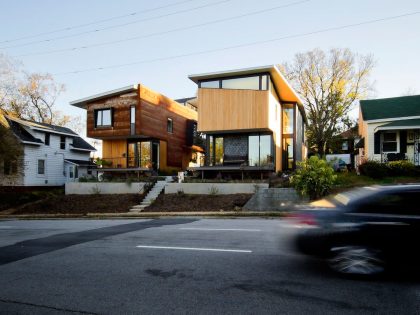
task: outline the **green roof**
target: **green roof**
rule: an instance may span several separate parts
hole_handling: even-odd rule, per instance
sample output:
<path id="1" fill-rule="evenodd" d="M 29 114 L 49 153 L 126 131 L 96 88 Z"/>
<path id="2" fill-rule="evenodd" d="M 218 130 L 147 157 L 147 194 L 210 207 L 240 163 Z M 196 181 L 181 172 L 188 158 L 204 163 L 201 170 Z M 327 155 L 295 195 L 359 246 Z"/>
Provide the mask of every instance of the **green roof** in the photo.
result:
<path id="1" fill-rule="evenodd" d="M 382 125 L 379 127 L 409 127 L 420 126 L 420 119 L 407 119 L 405 120 L 400 120 L 391 122 L 387 124 Z"/>
<path id="2" fill-rule="evenodd" d="M 369 100 L 360 100 L 360 106 L 363 118 L 366 121 L 371 120 L 392 118 L 405 117 L 416 116 L 420 116 L 420 95 L 413 96 L 408 96 L 389 98 Z"/>

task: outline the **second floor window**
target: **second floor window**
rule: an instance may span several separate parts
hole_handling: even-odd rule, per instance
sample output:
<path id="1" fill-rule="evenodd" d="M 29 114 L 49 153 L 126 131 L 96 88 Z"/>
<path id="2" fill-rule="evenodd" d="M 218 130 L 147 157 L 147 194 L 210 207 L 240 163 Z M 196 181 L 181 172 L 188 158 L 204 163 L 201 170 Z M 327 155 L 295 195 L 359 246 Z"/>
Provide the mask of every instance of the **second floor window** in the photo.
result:
<path id="1" fill-rule="evenodd" d="M 173 133 L 173 120 L 170 118 L 168 118 L 167 121 L 167 132 L 169 133 Z"/>
<path id="2" fill-rule="evenodd" d="M 63 149 L 63 151 L 66 147 L 66 137 L 64 136 L 60 136 L 60 149 Z"/>
<path id="3" fill-rule="evenodd" d="M 50 135 L 49 133 L 45 133 L 45 136 L 44 141 L 45 145 L 48 145 L 49 147 L 50 143 Z"/>
<path id="4" fill-rule="evenodd" d="M 96 110 L 95 113 L 95 127 L 108 127 L 112 126 L 112 110 L 110 109 L 105 109 L 101 110 Z"/>

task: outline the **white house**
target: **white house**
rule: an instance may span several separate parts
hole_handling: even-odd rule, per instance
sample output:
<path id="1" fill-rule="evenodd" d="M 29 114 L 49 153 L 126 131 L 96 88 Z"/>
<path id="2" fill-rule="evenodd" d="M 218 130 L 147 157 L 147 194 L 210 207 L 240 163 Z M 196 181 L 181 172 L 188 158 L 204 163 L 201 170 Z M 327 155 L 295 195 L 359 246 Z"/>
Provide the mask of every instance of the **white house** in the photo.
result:
<path id="1" fill-rule="evenodd" d="M 420 94 L 413 96 L 408 96 L 360 101 L 359 120 L 359 134 L 363 139 L 356 145 L 359 149 L 359 164 L 365 160 L 376 160 L 381 162 L 385 162 L 395 160 L 408 160 L 418 166 L 420 163 Z"/>
<path id="2" fill-rule="evenodd" d="M 7 186 L 60 186 L 69 181 L 77 181 L 79 177 L 90 174 L 96 165 L 90 162 L 90 153 L 96 150 L 76 133 L 68 128 L 47 124 L 29 121 L 8 116 L 4 116 L 4 120 L 6 127 L 10 129 L 22 147 L 23 153 L 20 159 L 5 161 L 0 160 L 0 185 Z"/>

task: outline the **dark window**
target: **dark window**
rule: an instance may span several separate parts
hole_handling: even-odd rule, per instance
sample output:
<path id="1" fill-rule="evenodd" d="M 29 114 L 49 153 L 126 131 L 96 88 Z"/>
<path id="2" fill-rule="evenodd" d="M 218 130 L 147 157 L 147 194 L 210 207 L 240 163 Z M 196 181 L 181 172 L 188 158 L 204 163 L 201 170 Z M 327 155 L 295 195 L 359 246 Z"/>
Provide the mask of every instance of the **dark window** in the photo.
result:
<path id="1" fill-rule="evenodd" d="M 38 159 L 38 174 L 40 175 L 44 175 L 45 173 L 45 160 L 40 159 L 39 161 Z"/>
<path id="2" fill-rule="evenodd" d="M 167 121 L 167 132 L 169 133 L 173 133 L 173 120 L 170 118 L 168 118 Z"/>
<path id="3" fill-rule="evenodd" d="M 45 133 L 44 144 L 49 146 L 50 144 L 50 135 L 49 133 Z"/>
<path id="4" fill-rule="evenodd" d="M 74 167 L 74 178 L 78 178 L 78 167 L 76 164 Z"/>
<path id="5" fill-rule="evenodd" d="M 105 109 L 101 110 L 96 110 L 95 113 L 95 126 L 98 127 L 108 127 L 112 126 L 112 109 Z"/>
<path id="6" fill-rule="evenodd" d="M 396 152 L 397 150 L 397 135 L 394 131 L 393 133 L 384 133 L 383 136 L 383 140 L 382 151 L 385 152 Z"/>
<path id="7" fill-rule="evenodd" d="M 73 178 L 74 176 L 74 168 L 75 167 L 71 166 L 69 168 L 69 178 Z"/>
<path id="8" fill-rule="evenodd" d="M 60 136 L 60 149 L 63 149 L 63 151 L 66 147 L 66 137 L 64 136 Z"/>
<path id="9" fill-rule="evenodd" d="M 396 192 L 387 194 L 382 194 L 373 199 L 361 204 L 358 208 L 358 212 L 365 213 L 387 214 L 404 215 L 420 215 L 420 204 L 418 201 L 420 198 L 420 191 L 413 190 L 413 191 Z"/>

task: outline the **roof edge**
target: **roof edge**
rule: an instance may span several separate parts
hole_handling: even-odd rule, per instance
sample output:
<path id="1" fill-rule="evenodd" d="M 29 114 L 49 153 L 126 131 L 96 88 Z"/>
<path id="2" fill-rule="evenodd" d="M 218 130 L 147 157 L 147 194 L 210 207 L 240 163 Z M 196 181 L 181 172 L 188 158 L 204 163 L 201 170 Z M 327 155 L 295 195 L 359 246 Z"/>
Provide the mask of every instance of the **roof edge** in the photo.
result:
<path id="1" fill-rule="evenodd" d="M 135 85 L 131 85 L 115 89 L 92 95 L 87 97 L 72 101 L 69 103 L 70 105 L 84 109 L 86 109 L 87 102 L 101 99 L 103 98 L 112 96 L 120 94 L 126 92 L 137 91 L 138 87 L 138 84 L 133 84 Z"/>

